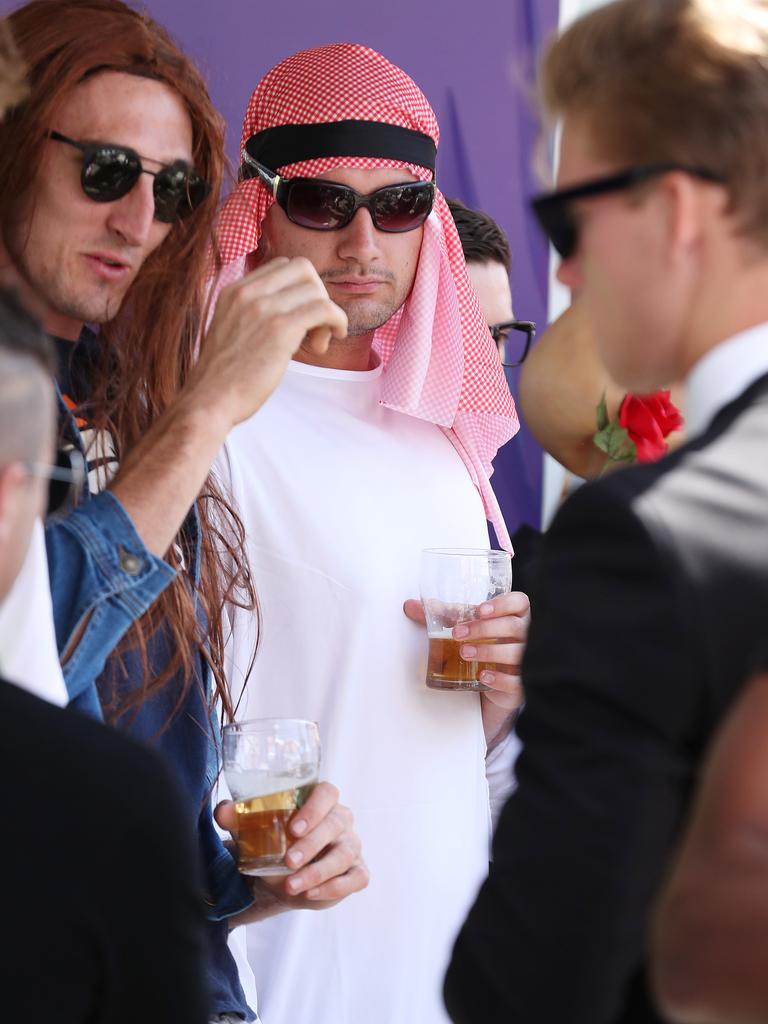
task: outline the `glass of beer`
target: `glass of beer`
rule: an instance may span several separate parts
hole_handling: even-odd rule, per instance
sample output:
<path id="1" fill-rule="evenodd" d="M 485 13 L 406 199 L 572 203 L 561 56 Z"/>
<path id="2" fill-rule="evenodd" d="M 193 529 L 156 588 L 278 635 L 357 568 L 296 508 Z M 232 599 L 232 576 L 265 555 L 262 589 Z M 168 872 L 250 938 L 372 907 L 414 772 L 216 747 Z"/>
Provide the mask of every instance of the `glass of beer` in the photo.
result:
<path id="1" fill-rule="evenodd" d="M 287 825 L 295 811 L 303 805 L 317 783 L 320 763 L 320 743 L 317 723 L 296 719 L 261 719 L 225 725 L 223 732 L 223 763 L 225 777 L 235 805 L 237 820 L 238 865 L 241 872 L 250 875 L 276 875 L 293 873 L 283 860 L 291 841 L 287 831 Z"/>
<path id="2" fill-rule="evenodd" d="M 429 648 L 426 685 L 432 689 L 485 691 L 490 688 L 478 680 L 483 670 L 495 671 L 496 663 L 464 660 L 459 651 L 464 644 L 477 644 L 471 640 L 455 640 L 452 634 L 453 627 L 476 618 L 478 607 L 489 600 L 512 589 L 511 555 L 503 551 L 479 549 L 427 549 L 422 552 L 420 589 L 427 625 Z M 481 640 L 482 645 L 492 640 Z"/>

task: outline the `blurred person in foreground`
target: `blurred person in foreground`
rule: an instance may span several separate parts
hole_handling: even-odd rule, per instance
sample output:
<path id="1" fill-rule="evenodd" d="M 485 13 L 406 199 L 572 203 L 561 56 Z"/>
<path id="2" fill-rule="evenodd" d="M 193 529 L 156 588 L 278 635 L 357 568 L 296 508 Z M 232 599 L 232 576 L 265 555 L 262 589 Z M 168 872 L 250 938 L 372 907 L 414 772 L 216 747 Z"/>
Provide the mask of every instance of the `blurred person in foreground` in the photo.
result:
<path id="1" fill-rule="evenodd" d="M 36 1019 L 71 1024 L 93 1021 L 205 1024 L 209 997 L 204 985 L 204 920 L 193 834 L 182 813 L 182 798 L 161 759 L 105 726 L 54 707 L 0 678 L 0 770 L 5 838 L 0 856 L 2 874 L 9 882 L 0 919 L 2 1020 Z M 46 509 L 48 480 L 68 484 L 65 471 L 53 464 L 56 417 L 52 371 L 55 363 L 48 339 L 5 288 L 0 288 L 0 608 L 24 560 L 34 521 Z M 143 850 L 146 836 L 151 836 L 155 850 L 150 871 Z"/>
<path id="2" fill-rule="evenodd" d="M 35 522 L 26 555 L 13 584 L 0 607 L 0 665 L 8 677 L 38 695 L 60 705 L 67 703 L 67 695 L 59 662 L 54 627 L 42 520 L 38 517 Z M 19 55 L 7 22 L 3 19 L 0 23 L 0 122 L 7 108 L 15 106 L 23 100 L 27 93 L 24 64 Z M 0 283 L 9 286 L 17 282 L 17 277 L 11 268 L 0 269 Z"/>
<path id="3" fill-rule="evenodd" d="M 768 674 L 756 675 L 726 721 L 708 757 L 689 826 L 656 910 L 653 934 L 653 982 L 661 1006 L 675 1024 L 761 1024 L 768 1019 L 768 977 L 765 954 L 768 937 L 768 695 Z"/>
<path id="4" fill-rule="evenodd" d="M 763 183 L 768 141 L 762 127 L 768 117 L 768 4 L 761 2 L 724 3 L 707 0 L 619 0 L 580 19 L 555 42 L 544 61 L 542 78 L 547 111 L 564 119 L 557 191 L 537 198 L 533 208 L 562 257 L 559 279 L 582 294 L 607 371 L 623 388 L 644 394 L 673 379 L 686 381 L 688 443 L 659 462 L 633 467 L 586 484 L 567 500 L 544 539 L 538 597 L 521 676 L 527 701 L 517 727 L 524 749 L 516 765 L 518 788 L 499 818 L 490 873 L 457 940 L 445 987 L 446 1003 L 455 1022 L 610 1024 L 660 1021 L 647 980 L 650 908 L 690 806 L 692 788 L 707 744 L 762 655 L 768 595 L 768 194 Z"/>

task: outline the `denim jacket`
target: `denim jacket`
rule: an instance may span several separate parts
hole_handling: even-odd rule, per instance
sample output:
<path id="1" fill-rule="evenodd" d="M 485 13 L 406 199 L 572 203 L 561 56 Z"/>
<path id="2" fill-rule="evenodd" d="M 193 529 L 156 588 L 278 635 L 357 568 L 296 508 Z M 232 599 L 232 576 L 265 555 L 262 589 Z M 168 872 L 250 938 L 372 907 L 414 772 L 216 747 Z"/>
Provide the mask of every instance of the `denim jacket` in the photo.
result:
<path id="1" fill-rule="evenodd" d="M 141 616 L 176 576 L 168 564 L 147 550 L 121 503 L 107 490 L 92 496 L 87 489 L 79 506 L 63 518 L 51 518 L 45 526 L 57 644 L 64 662 L 63 671 L 72 707 L 101 719 L 100 689 L 117 687 L 119 694 L 135 688 L 144 674 L 138 652 L 128 651 L 122 658 L 121 670 L 116 672 L 108 658 L 132 623 Z M 236 967 L 227 947 L 228 919 L 253 903 L 251 893 L 215 828 L 209 795 L 218 771 L 218 735 L 208 709 L 211 680 L 207 663 L 199 656 L 194 679 L 182 708 L 173 715 L 176 689 L 172 682 L 154 697 L 125 714 L 117 726 L 165 755 L 179 780 L 197 829 L 211 932 L 211 956 L 209 979 L 215 1013 L 235 1012 L 253 1020 L 239 983 Z M 194 583 L 199 579 L 199 522 L 194 506 L 184 526 L 185 553 Z M 148 660 L 162 670 L 172 655 L 169 637 L 160 629 L 148 642 Z M 73 418 L 59 395 L 59 409 L 65 439 L 83 451 L 82 440 Z M 73 653 L 68 651 L 73 636 L 87 616 L 87 625 Z M 147 855 L 151 857 L 151 836 L 147 839 Z M 173 724 L 163 729 L 171 715 Z"/>

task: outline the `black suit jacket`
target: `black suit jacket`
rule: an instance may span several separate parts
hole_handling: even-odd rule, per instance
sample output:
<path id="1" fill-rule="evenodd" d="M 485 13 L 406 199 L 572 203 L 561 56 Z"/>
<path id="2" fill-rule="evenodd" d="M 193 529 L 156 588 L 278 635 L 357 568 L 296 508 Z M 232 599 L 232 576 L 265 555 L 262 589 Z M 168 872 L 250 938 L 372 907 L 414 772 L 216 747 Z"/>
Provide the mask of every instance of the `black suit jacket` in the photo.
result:
<path id="1" fill-rule="evenodd" d="M 0 804 L 3 810 L 0 873 L 4 885 L 0 918 L 0 1021 L 36 1020 L 61 1024 L 205 1024 L 209 1018 L 205 976 L 205 927 L 195 845 L 176 785 L 158 756 L 113 730 L 73 711 L 56 708 L 0 679 Z"/>
<path id="2" fill-rule="evenodd" d="M 685 815 L 705 749 L 714 730 L 754 668 L 763 663 L 768 625 L 768 375 L 721 412 L 705 434 L 657 464 L 618 471 L 577 491 L 560 510 L 544 542 L 529 642 L 522 671 L 527 702 L 518 727 L 524 747 L 517 765 L 519 787 L 503 811 L 495 837 L 492 869 L 457 941 L 446 982 L 446 1003 L 454 1021 L 466 1024 L 607 1024 L 660 1021 L 648 998 L 644 974 L 650 908 Z"/>

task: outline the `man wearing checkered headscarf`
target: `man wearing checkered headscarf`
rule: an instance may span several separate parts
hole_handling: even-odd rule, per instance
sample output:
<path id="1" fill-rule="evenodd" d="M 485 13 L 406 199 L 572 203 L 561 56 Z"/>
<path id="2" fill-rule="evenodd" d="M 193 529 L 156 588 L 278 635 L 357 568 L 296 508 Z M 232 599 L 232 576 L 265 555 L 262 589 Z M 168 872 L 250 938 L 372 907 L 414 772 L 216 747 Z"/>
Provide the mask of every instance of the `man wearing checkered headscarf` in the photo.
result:
<path id="1" fill-rule="evenodd" d="M 324 745 L 323 774 L 341 784 L 355 813 L 372 879 L 366 892 L 324 914 L 285 915 L 248 929 L 248 958 L 256 974 L 261 1015 L 274 1024 L 444 1022 L 440 982 L 457 926 L 487 868 L 489 829 L 488 779 L 508 780 L 515 742 L 508 723 L 519 698 L 516 669 L 528 608 L 523 595 L 506 595 L 494 608 L 488 636 L 499 641 L 488 695 L 445 693 L 425 689 L 426 639 L 422 628 L 403 615 L 403 600 L 417 595 L 420 553 L 424 547 L 488 547 L 487 516 L 504 547 L 509 540 L 488 480 L 494 453 L 517 431 L 517 418 L 498 355 L 470 285 L 453 219 L 440 192 L 428 185 L 431 214 L 393 233 L 392 211 L 376 196 L 425 195 L 414 183 L 432 183 L 439 130 L 429 103 L 407 74 L 366 46 L 339 44 L 297 53 L 270 70 L 252 95 L 243 126 L 241 180 L 222 211 L 219 227 L 221 265 L 213 292 L 276 257 L 308 257 L 349 320 L 349 337 L 332 342 L 326 358 L 303 346 L 268 404 L 231 434 L 222 463 L 245 527 L 263 614 L 259 654 L 241 700 L 238 717 L 292 716 L 318 720 Z M 231 684 L 237 693 L 252 655 L 254 623 L 235 617 Z M 355 211 L 331 231 L 318 222 L 318 202 L 332 220 L 351 197 L 337 186 L 355 190 Z"/>

